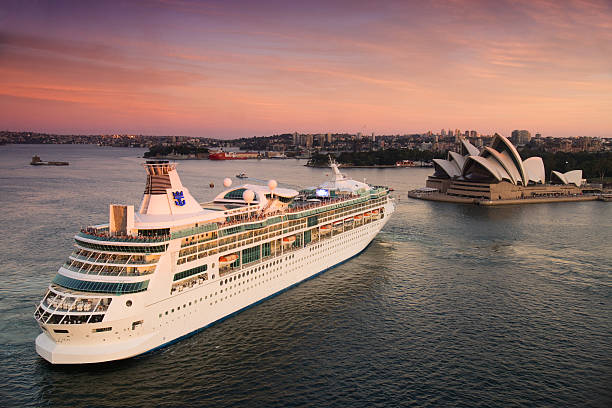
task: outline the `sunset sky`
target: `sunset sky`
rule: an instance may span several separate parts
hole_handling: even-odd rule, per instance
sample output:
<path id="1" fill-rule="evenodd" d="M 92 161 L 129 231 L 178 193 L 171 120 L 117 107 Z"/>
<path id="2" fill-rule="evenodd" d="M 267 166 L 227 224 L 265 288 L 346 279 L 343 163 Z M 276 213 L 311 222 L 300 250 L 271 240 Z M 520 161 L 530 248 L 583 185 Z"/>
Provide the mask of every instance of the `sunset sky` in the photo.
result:
<path id="1" fill-rule="evenodd" d="M 526 129 L 548 136 L 612 136 L 612 1 L 489 1 L 228 1 L 163 0 L 153 1 L 2 1 L 0 5 L 0 130 L 28 130 L 58 133 L 129 133 L 167 135 L 187 135 L 226 138 L 294 132 L 314 133 L 340 132 L 376 134 L 418 133 L 450 128 L 508 135 L 512 129 Z"/>

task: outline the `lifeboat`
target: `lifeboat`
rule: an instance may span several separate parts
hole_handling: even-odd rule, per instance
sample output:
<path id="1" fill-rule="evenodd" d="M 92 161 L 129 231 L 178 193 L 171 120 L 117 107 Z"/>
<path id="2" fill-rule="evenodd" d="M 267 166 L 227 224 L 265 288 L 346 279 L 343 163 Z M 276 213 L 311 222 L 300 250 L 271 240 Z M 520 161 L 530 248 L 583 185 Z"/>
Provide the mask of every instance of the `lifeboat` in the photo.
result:
<path id="1" fill-rule="evenodd" d="M 289 237 L 284 237 L 282 240 L 283 244 L 292 244 L 296 241 L 296 237 L 294 236 L 287 236 Z"/>
<path id="2" fill-rule="evenodd" d="M 225 266 L 230 264 L 234 262 L 238 259 L 238 255 L 236 254 L 228 254 L 230 255 L 221 256 L 219 259 L 219 265 L 221 266 Z"/>
<path id="3" fill-rule="evenodd" d="M 355 218 L 352 217 L 344 219 L 344 222 L 347 223 L 351 223 L 355 220 L 353 219 Z"/>
<path id="4" fill-rule="evenodd" d="M 358 221 L 362 219 L 362 215 L 357 215 L 353 217 L 355 218 L 354 219 Z"/>
<path id="5" fill-rule="evenodd" d="M 377 209 L 373 210 L 372 213 L 373 215 L 377 215 L 379 214 L 379 210 Z"/>
<path id="6" fill-rule="evenodd" d="M 324 225 L 319 228 L 323 231 L 329 231 L 331 229 L 331 225 L 327 224 L 328 225 Z"/>
<path id="7" fill-rule="evenodd" d="M 333 225 L 334 228 L 341 228 L 343 223 L 342 221 L 336 221 L 338 222 L 334 222 Z"/>
<path id="8" fill-rule="evenodd" d="M 371 212 L 367 212 L 363 215 L 366 217 L 369 217 L 373 214 Z"/>

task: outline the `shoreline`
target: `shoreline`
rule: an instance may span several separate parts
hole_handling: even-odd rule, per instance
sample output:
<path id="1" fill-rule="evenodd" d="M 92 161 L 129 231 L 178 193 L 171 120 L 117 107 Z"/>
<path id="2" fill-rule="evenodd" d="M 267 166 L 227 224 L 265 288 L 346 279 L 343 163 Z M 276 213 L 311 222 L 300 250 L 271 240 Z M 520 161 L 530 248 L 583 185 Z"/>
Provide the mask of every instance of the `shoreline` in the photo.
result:
<path id="1" fill-rule="evenodd" d="M 341 168 L 399 168 L 397 169 L 405 168 L 415 168 L 413 169 L 422 168 L 434 168 L 430 166 L 407 166 L 385 165 L 355 165 L 339 164 L 338 167 Z M 305 164 L 304 167 L 321 168 L 329 168 L 329 165 L 317 165 Z"/>

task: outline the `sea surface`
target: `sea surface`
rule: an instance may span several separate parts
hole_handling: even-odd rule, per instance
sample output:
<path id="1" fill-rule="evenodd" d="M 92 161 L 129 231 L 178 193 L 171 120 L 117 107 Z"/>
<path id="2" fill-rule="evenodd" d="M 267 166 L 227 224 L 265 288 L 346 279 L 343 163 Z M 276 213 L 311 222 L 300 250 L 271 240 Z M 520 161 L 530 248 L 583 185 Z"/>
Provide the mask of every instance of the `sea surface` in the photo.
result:
<path id="1" fill-rule="evenodd" d="M 601 202 L 561 203 L 490 208 L 413 200 L 406 197 L 407 190 L 422 186 L 432 169 L 346 169 L 351 178 L 394 187 L 397 209 L 384 229 L 363 254 L 317 277 L 167 348 L 129 360 L 85 366 L 52 366 L 36 354 L 34 340 L 40 331 L 32 316 L 51 279 L 72 250 L 73 236 L 82 226 L 107 222 L 109 203 L 139 204 L 144 188 L 143 149 L 113 148 L 85 145 L 0 145 L 0 376 L 0 407 L 109 407 L 113 406 L 150 407 L 213 406 L 226 407 L 397 407 L 402 406 L 455 407 L 608 407 L 612 406 L 612 204 Z M 303 167 L 305 162 L 291 159 L 251 161 L 181 161 L 178 166 L 184 186 L 200 201 L 210 200 L 221 191 L 223 178 L 246 172 L 250 182 L 277 179 L 281 186 L 312 186 L 329 177 L 330 170 Z M 69 167 L 37 167 L 27 164 L 35 153 L 45 160 L 70 161 Z"/>

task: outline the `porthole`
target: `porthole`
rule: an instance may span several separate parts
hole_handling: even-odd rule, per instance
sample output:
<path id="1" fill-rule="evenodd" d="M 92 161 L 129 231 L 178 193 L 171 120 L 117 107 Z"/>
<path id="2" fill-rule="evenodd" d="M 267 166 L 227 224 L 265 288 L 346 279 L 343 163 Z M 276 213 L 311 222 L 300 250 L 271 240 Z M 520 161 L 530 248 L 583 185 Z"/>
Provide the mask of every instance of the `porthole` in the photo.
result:
<path id="1" fill-rule="evenodd" d="M 132 302 L 131 300 L 127 300 L 126 302 L 126 306 L 129 307 L 131 307 L 133 303 Z"/>

